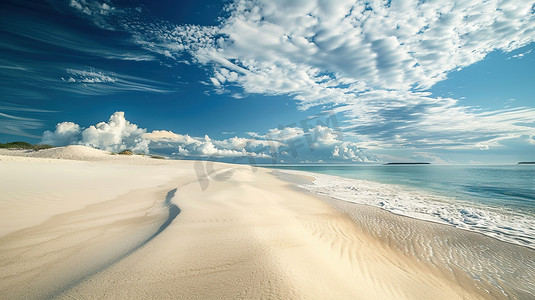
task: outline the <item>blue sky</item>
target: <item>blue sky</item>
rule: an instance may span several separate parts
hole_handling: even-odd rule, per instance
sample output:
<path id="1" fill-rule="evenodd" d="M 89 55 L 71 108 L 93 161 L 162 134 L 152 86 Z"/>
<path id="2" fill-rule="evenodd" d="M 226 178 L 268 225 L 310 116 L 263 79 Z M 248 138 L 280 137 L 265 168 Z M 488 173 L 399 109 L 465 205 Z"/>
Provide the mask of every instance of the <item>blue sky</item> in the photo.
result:
<path id="1" fill-rule="evenodd" d="M 2 1 L 0 12 L 0 81 L 0 142 L 19 140 L 63 145 L 82 144 L 112 151 L 126 148 L 184 158 L 201 158 L 240 161 L 299 163 L 347 163 L 401 161 L 424 161 L 436 163 L 511 163 L 522 160 L 535 160 L 535 1 L 354 1 L 230 1 L 144 1 L 66 0 L 59 1 Z"/>

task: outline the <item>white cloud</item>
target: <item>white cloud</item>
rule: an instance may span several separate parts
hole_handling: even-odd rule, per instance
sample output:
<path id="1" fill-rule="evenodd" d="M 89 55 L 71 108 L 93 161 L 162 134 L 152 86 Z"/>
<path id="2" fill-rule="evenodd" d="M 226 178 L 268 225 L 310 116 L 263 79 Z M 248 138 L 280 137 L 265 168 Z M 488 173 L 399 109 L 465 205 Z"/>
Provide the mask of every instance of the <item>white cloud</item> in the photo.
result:
<path id="1" fill-rule="evenodd" d="M 42 139 L 42 143 L 62 146 L 72 144 L 79 144 L 109 151 L 117 152 L 126 149 L 130 149 L 138 153 L 148 153 L 148 147 L 149 141 L 141 137 L 147 130 L 142 129 L 126 120 L 124 116 L 124 112 L 116 112 L 110 118 L 108 122 L 101 122 L 82 130 L 79 125 L 71 122 L 64 122 L 57 124 L 54 132 L 48 131 L 44 131 Z"/>
<path id="2" fill-rule="evenodd" d="M 143 134 L 143 138 L 151 140 L 156 142 L 169 141 L 178 141 L 184 138 L 184 137 L 188 137 L 190 136 L 185 136 L 174 133 L 170 131 L 164 130 L 155 130 L 151 132 Z"/>
<path id="3" fill-rule="evenodd" d="M 48 131 L 48 130 L 43 133 L 42 142 L 44 144 L 48 144 L 60 146 L 63 146 L 72 144 L 79 140 L 81 136 L 81 129 L 79 125 L 72 122 L 63 122 L 57 124 L 54 132 Z"/>
<path id="4" fill-rule="evenodd" d="M 26 137 L 39 138 L 39 136 L 29 132 L 43 127 L 42 120 L 35 118 L 35 114 L 54 113 L 55 111 L 35 108 L 18 104 L 0 101 L 0 133 Z"/>
<path id="5" fill-rule="evenodd" d="M 113 83 L 117 81 L 117 79 L 101 71 L 92 70 L 88 71 L 83 70 L 67 69 L 66 72 L 78 78 L 69 77 L 68 81 L 71 82 L 94 83 Z"/>
<path id="6" fill-rule="evenodd" d="M 339 132 L 326 126 L 318 125 L 306 129 L 295 127 L 283 127 L 269 130 L 265 135 L 258 134 L 250 138 L 234 137 L 221 140 L 213 140 L 209 136 L 195 137 L 166 130 L 156 130 L 149 132 L 126 120 L 123 112 L 116 112 L 110 118 L 108 122 L 102 122 L 84 129 L 77 124 L 70 122 L 59 123 L 54 131 L 44 131 L 42 139 L 42 143 L 62 146 L 72 144 L 79 144 L 114 152 L 130 149 L 138 153 L 155 153 L 178 157 L 221 159 L 240 162 L 243 158 L 249 159 L 243 162 L 267 163 L 276 162 L 297 162 L 301 161 L 314 162 L 334 162 L 348 160 L 356 162 L 370 162 L 378 160 L 372 155 L 367 154 L 361 146 L 357 143 L 342 140 Z"/>
<path id="7" fill-rule="evenodd" d="M 168 88 L 161 83 L 139 77 L 122 74 L 119 74 L 93 68 L 88 68 L 84 70 L 67 68 L 66 71 L 67 76 L 61 78 L 63 82 L 71 85 L 68 88 L 69 91 L 82 94 L 95 95 L 108 94 L 127 91 L 135 91 L 159 93 L 167 93 L 172 90 Z"/>
<path id="8" fill-rule="evenodd" d="M 490 149 L 489 145 L 484 144 L 480 143 L 475 146 L 478 147 L 480 150 L 485 151 L 483 150 L 488 150 Z"/>
<path id="9" fill-rule="evenodd" d="M 207 136 L 203 138 L 195 138 L 188 135 L 184 135 L 164 130 L 156 130 L 154 131 L 143 135 L 142 137 L 155 143 L 152 148 L 162 151 L 166 151 L 172 154 L 184 156 L 201 156 L 205 157 L 209 156 L 220 157 L 230 157 L 245 156 L 250 154 L 243 150 L 236 147 L 230 149 L 217 147 L 211 139 Z"/>
<path id="10" fill-rule="evenodd" d="M 142 138 L 142 135 L 147 131 L 144 129 L 138 128 L 138 126 L 127 121 L 124 116 L 124 112 L 115 112 L 110 118 L 108 122 L 101 122 L 93 126 L 86 128 L 82 133 L 82 139 L 81 144 L 109 151 L 119 151 L 127 149 L 130 149 L 136 152 L 148 153 L 148 141 Z"/>
<path id="11" fill-rule="evenodd" d="M 334 158 L 340 158 L 345 160 L 349 160 L 357 162 L 372 162 L 377 160 L 372 158 L 374 157 L 369 157 L 364 154 L 362 148 L 355 143 L 347 142 L 343 142 L 338 145 L 335 145 L 332 154 Z"/>
<path id="12" fill-rule="evenodd" d="M 251 93 L 270 95 L 288 95 L 298 101 L 301 110 L 320 105 L 347 116 L 344 126 L 347 135 L 367 148 L 477 148 L 480 144 L 489 147 L 499 146 L 502 140 L 523 136 L 535 136 L 535 109 L 520 107 L 506 110 L 486 111 L 460 105 L 457 99 L 435 97 L 425 91 L 454 72 L 482 60 L 487 54 L 496 51 L 511 52 L 535 41 L 535 0 L 481 0 L 385 1 L 341 0 L 334 4 L 327 0 L 276 1 L 268 0 L 236 0 L 226 6 L 226 16 L 218 26 L 176 25 L 162 21 L 145 22 L 146 18 L 138 18 L 142 11 L 116 10 L 110 3 L 90 0 L 71 0 L 71 7 L 89 16 L 99 27 L 130 32 L 138 45 L 156 55 L 182 62 L 186 59 L 202 65 L 211 72 L 205 84 L 212 85 L 217 93 L 229 93 L 236 98 Z M 104 85 L 110 92 L 117 88 L 141 90 L 152 85 L 102 72 L 110 80 L 106 84 L 91 82 L 105 79 L 98 76 L 68 76 L 65 80 L 80 87 L 79 92 L 97 94 Z M 192 138 L 196 141 L 181 148 L 183 153 L 215 153 L 237 141 L 216 141 Z M 351 147 L 338 144 L 338 157 L 352 157 Z M 529 50 L 511 57 L 520 58 L 528 54 Z M 120 23 L 109 16 L 121 14 Z M 340 142 L 331 135 L 330 146 Z M 297 138 L 305 133 L 287 132 Z M 265 135 L 258 134 L 252 139 L 266 139 Z M 113 14 L 106 15 L 101 12 L 114 10 Z M 129 22 L 126 13 L 134 14 Z M 271 134 L 283 134 L 274 129 Z"/>
<path id="13" fill-rule="evenodd" d="M 83 11 L 84 8 L 83 7 L 80 3 L 75 0 L 71 0 L 69 5 L 74 8 L 80 11 Z"/>
<path id="14" fill-rule="evenodd" d="M 115 12 L 116 8 L 112 6 L 108 0 L 101 1 L 89 0 L 72 0 L 69 2 L 69 6 L 75 9 L 80 13 L 86 16 L 91 17 L 91 20 L 98 26 L 104 29 L 108 29 L 112 30 L 114 27 L 109 24 L 106 18 L 109 15 Z"/>
<path id="15" fill-rule="evenodd" d="M 529 54 L 533 51 L 531 49 L 525 52 L 514 55 L 506 59 L 516 58 L 520 59 Z"/>
<path id="16" fill-rule="evenodd" d="M 362 85 L 356 90 L 377 89 L 409 90 L 413 85 L 426 88 L 445 78 L 448 72 L 467 66 L 484 58 L 487 53 L 496 50 L 510 51 L 532 42 L 534 29 L 531 1 L 507 1 L 495 0 L 482 3 L 476 0 L 411 2 L 401 5 L 396 2 L 390 5 L 382 1 L 344 1 L 332 9 L 329 1 L 300 1 L 298 6 L 294 2 L 237 0 L 229 6 L 230 17 L 223 21 L 218 30 L 192 26 L 177 27 L 171 32 L 153 31 L 164 44 L 171 45 L 176 44 L 175 49 L 193 49 L 199 62 L 217 63 L 213 78 L 221 84 L 227 81 L 237 82 L 250 92 L 301 93 L 308 87 L 320 87 L 313 94 L 318 98 L 324 98 L 320 91 L 324 89 L 339 89 L 344 82 Z M 180 37 L 188 33 L 197 37 L 186 40 Z M 264 84 L 260 79 L 269 79 Z"/>
<path id="17" fill-rule="evenodd" d="M 304 132 L 302 128 L 296 127 L 285 127 L 283 128 L 278 128 L 270 129 L 264 137 L 268 139 L 278 141 L 282 141 L 296 138 L 300 137 L 304 135 Z"/>
<path id="18" fill-rule="evenodd" d="M 42 123 L 40 120 L 33 118 L 19 116 L 11 114 L 5 113 L 0 112 L 0 133 L 3 133 L 13 135 L 31 137 L 38 137 L 28 132 L 28 130 L 38 129 L 42 127 Z M 6 108 L 0 106 L 0 109 L 9 110 L 10 107 Z M 16 108 L 10 110 L 17 110 Z"/>
<path id="19" fill-rule="evenodd" d="M 497 111 L 485 112 L 459 105 L 456 99 L 435 97 L 424 91 L 447 77 L 448 73 L 459 70 L 483 59 L 492 51 L 512 51 L 535 41 L 535 16 L 533 12 L 535 1 L 475 0 L 446 1 L 337 1 L 336 6 L 330 1 L 306 1 L 237 0 L 227 6 L 228 16 L 218 27 L 186 26 L 173 26 L 169 24 L 145 24 L 127 25 L 137 42 L 146 49 L 179 60 L 186 51 L 196 62 L 202 64 L 212 71 L 209 82 L 221 93 L 230 91 L 229 87 L 239 87 L 246 93 L 257 93 L 269 95 L 289 95 L 299 102 L 302 109 L 325 104 L 333 105 L 350 119 L 346 129 L 358 139 L 368 141 L 370 147 L 388 148 L 393 147 L 473 147 L 476 143 L 495 144 L 506 138 L 535 134 L 535 127 L 526 125 L 535 122 L 535 110 L 526 108 L 519 108 L 509 111 Z"/>
<path id="20" fill-rule="evenodd" d="M 156 130 L 152 132 L 144 134 L 142 137 L 151 141 L 151 149 L 158 151 L 162 151 L 166 154 L 171 154 L 179 156 L 186 156 L 209 157 L 215 158 L 222 157 L 244 157 L 248 156 L 252 157 L 269 158 L 270 151 L 258 151 L 265 150 L 262 143 L 267 144 L 265 141 L 260 141 L 253 139 L 248 139 L 235 137 L 223 140 L 213 140 L 208 136 L 201 138 L 184 135 L 164 130 Z"/>
<path id="21" fill-rule="evenodd" d="M 500 110 L 490 112 L 457 105 L 457 101 L 450 98 L 431 98 L 428 93 L 374 91 L 362 94 L 359 99 L 352 101 L 347 105 L 335 108 L 334 111 L 343 113 L 350 118 L 345 129 L 368 142 L 365 146 L 373 148 L 394 148 L 405 147 L 428 148 L 472 148 L 474 144 L 481 143 L 496 145 L 502 140 L 525 135 L 533 134 L 535 130 L 532 126 L 526 125 L 535 123 L 535 108 L 519 108 Z"/>
<path id="22" fill-rule="evenodd" d="M 313 143 L 319 143 L 319 145 L 332 145 L 338 143 L 341 139 L 341 134 L 340 132 L 336 132 L 335 130 L 331 128 L 326 126 L 316 125 L 314 128 L 310 129 L 309 133 L 310 135 L 314 135 L 318 139 Z"/>

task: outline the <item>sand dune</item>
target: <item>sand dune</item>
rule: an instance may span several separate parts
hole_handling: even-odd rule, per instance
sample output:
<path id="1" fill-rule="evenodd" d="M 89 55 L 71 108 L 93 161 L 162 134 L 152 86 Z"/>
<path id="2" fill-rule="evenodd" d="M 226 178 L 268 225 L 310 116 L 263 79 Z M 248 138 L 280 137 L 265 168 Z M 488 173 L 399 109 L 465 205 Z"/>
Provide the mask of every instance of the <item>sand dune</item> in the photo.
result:
<path id="1" fill-rule="evenodd" d="M 49 156 L 57 155 L 61 158 L 63 150 L 82 161 L 52 160 L 45 158 L 17 158 L 0 156 L 0 171 L 7 180 L 1 183 L 0 214 L 2 232 L 0 238 L 0 291 L 5 299 L 73 298 L 136 298 L 225 299 L 248 298 L 295 299 L 484 299 L 490 296 L 468 280 L 460 285 L 424 263 L 393 248 L 359 229 L 349 216 L 338 212 L 322 200 L 298 189 L 274 175 L 271 170 L 235 165 L 214 163 L 213 171 L 202 163 L 152 160 L 140 157 L 124 159 L 77 147 L 50 152 Z M 170 217 L 170 205 L 174 206 L 174 219 Z"/>
<path id="2" fill-rule="evenodd" d="M 76 160 L 92 161 L 99 160 L 107 160 L 112 153 L 105 151 L 89 147 L 78 145 L 71 145 L 69 146 L 46 149 L 38 151 L 28 150 L 14 150 L 2 149 L 1 154 L 12 156 L 32 157 L 41 158 L 51 158 L 55 159 Z"/>

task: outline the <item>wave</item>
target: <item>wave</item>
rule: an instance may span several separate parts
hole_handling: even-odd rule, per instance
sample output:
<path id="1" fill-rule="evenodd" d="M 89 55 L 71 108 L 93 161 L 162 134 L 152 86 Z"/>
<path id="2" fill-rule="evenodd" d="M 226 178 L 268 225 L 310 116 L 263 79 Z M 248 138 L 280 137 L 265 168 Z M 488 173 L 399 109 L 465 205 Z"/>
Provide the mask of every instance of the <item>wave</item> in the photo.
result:
<path id="1" fill-rule="evenodd" d="M 279 170 L 283 172 L 310 176 L 316 178 L 312 183 L 299 185 L 302 189 L 321 195 L 326 195 L 341 200 L 378 207 L 394 213 L 419 219 L 452 225 L 458 228 L 478 232 L 501 240 L 535 249 L 535 215 L 505 207 L 492 206 L 474 202 L 470 202 L 455 198 L 436 195 L 426 191 L 412 190 L 402 186 L 391 184 L 385 184 L 371 181 L 345 178 L 336 176 L 299 171 Z"/>

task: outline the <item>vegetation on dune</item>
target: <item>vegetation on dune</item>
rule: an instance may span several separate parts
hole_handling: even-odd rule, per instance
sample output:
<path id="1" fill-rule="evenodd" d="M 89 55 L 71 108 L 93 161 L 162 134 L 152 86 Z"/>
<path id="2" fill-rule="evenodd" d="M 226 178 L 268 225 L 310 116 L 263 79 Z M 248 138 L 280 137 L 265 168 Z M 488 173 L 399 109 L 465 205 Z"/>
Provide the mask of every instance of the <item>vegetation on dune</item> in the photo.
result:
<path id="1" fill-rule="evenodd" d="M 24 149 L 38 151 L 40 150 L 53 148 L 56 146 L 44 144 L 31 144 L 26 142 L 16 141 L 17 142 L 4 143 L 0 143 L 0 148 L 7 149 Z"/>
<path id="2" fill-rule="evenodd" d="M 145 154 L 141 153 L 135 153 L 131 150 L 129 149 L 127 149 L 120 152 L 112 153 L 112 155 L 134 155 L 145 156 Z M 155 155 L 150 155 L 151 158 L 156 159 L 167 159 L 163 156 Z"/>
<path id="3" fill-rule="evenodd" d="M 35 144 L 32 149 L 36 151 L 47 149 L 53 148 L 57 147 L 52 145 L 46 144 Z"/>
<path id="4" fill-rule="evenodd" d="M 125 150 L 124 150 L 120 152 L 119 152 L 116 154 L 123 155 L 134 155 L 134 154 L 131 150 L 127 149 Z"/>
<path id="5" fill-rule="evenodd" d="M 129 149 L 124 150 L 119 152 L 113 152 L 110 154 L 115 155 L 133 155 L 146 156 L 145 154 L 141 153 L 135 153 L 131 150 Z M 150 158 L 157 159 L 166 159 L 166 157 L 158 155 L 146 155 L 149 156 Z"/>
<path id="6" fill-rule="evenodd" d="M 4 143 L 0 144 L 0 148 L 15 149 L 32 149 L 33 145 L 29 143 L 25 142 L 15 141 L 17 142 Z"/>

